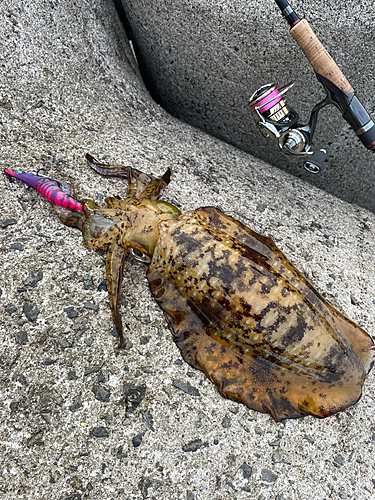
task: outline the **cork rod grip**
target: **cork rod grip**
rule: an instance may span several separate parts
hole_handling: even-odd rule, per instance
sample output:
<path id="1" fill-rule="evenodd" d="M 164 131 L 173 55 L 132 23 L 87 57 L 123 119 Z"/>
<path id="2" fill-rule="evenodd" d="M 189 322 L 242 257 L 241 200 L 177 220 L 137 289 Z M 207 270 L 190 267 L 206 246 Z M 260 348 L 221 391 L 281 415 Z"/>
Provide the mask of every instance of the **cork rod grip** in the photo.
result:
<path id="1" fill-rule="evenodd" d="M 315 72 L 325 77 L 346 93 L 355 92 L 337 65 L 314 33 L 305 19 L 302 19 L 289 31 L 302 50 Z"/>

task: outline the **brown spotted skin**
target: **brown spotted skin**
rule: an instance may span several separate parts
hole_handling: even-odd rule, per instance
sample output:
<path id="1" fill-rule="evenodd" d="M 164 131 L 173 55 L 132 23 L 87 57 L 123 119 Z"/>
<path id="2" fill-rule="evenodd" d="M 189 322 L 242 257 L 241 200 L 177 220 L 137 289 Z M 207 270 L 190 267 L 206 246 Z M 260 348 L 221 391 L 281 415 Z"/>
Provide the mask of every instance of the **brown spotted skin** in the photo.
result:
<path id="1" fill-rule="evenodd" d="M 360 398 L 362 385 L 372 363 L 372 340 L 366 333 L 327 303 L 292 265 L 270 239 L 259 235 L 237 221 L 214 208 L 203 208 L 185 213 L 175 220 L 160 224 L 160 237 L 147 276 L 152 293 L 163 310 L 174 335 L 174 339 L 186 361 L 195 368 L 202 370 L 217 387 L 224 397 L 241 401 L 252 409 L 270 414 L 276 421 L 307 415 L 326 417 L 352 405 Z"/>
<path id="2" fill-rule="evenodd" d="M 373 364 L 373 342 L 365 332 L 327 303 L 292 265 L 270 239 L 257 234 L 239 222 L 214 208 L 203 208 L 182 214 L 171 204 L 157 200 L 159 193 L 169 182 L 170 172 L 157 179 L 129 167 L 101 164 L 87 154 L 88 164 L 101 175 L 128 178 L 127 199 L 105 198 L 106 208 L 90 200 L 81 200 L 83 211 L 78 212 L 61 207 L 54 208 L 63 224 L 81 229 L 86 244 L 92 248 L 108 247 L 106 262 L 108 289 L 113 319 L 120 337 L 120 345 L 123 338 L 123 331 L 119 309 L 119 300 L 125 259 L 129 250 L 137 255 L 140 260 L 151 262 L 147 274 L 151 292 L 166 316 L 175 341 L 186 361 L 192 366 L 203 371 L 224 397 L 240 401 L 252 409 L 270 414 L 276 421 L 307 415 L 325 417 L 345 409 L 359 399 L 365 377 Z M 74 197 L 73 189 L 69 184 L 56 181 L 65 194 Z"/>

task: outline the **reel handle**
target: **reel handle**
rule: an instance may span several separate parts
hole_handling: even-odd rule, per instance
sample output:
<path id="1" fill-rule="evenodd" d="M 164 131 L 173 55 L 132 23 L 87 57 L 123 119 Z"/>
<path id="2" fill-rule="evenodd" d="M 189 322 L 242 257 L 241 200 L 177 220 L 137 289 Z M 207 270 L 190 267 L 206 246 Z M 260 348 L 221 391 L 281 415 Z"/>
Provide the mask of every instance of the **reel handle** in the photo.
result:
<path id="1" fill-rule="evenodd" d="M 296 41 L 308 60 L 314 71 L 333 83 L 345 93 L 353 93 L 354 91 L 350 84 L 335 62 L 313 31 L 306 19 L 298 21 L 290 30 L 291 35 Z"/>

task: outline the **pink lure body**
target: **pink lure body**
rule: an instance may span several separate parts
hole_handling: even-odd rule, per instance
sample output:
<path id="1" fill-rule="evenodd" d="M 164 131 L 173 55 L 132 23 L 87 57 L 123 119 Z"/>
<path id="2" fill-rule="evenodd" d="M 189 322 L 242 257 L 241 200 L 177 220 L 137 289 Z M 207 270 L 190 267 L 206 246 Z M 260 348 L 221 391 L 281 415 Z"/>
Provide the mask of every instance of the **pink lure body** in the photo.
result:
<path id="1" fill-rule="evenodd" d="M 20 170 L 5 169 L 5 172 L 9 175 L 18 179 L 37 190 L 41 195 L 54 205 L 74 210 L 83 211 L 82 205 L 77 201 L 63 191 L 56 181 L 53 180 L 46 177 L 42 177 L 27 173 Z"/>

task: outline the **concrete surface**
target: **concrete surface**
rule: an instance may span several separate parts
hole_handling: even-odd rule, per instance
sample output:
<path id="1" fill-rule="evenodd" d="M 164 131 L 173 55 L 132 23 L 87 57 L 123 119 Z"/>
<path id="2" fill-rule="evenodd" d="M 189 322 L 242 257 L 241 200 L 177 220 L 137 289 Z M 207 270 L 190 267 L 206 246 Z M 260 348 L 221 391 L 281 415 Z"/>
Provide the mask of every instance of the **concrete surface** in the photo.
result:
<path id="1" fill-rule="evenodd" d="M 48 202 L 28 188 L 1 175 L 0 256 L 0 498 L 6 500 L 128 500 L 242 500 L 373 499 L 375 494 L 375 423 L 374 408 L 375 371 L 370 372 L 360 402 L 340 415 L 323 420 L 308 418 L 276 424 L 271 418 L 221 398 L 205 377 L 182 361 L 165 321 L 149 293 L 142 264 L 128 260 L 126 264 L 121 311 L 128 339 L 127 350 L 117 352 L 107 295 L 101 284 L 105 277 L 104 252 L 86 249 L 78 232 L 61 225 Z M 122 29 L 111 3 L 103 0 L 62 2 L 8 0 L 2 3 L 1 25 L 0 124 L 1 166 L 38 172 L 73 182 L 78 198 L 92 197 L 100 202 L 106 194 L 123 194 L 126 188 L 121 180 L 105 179 L 90 171 L 83 160 L 87 150 L 103 161 L 121 162 L 160 175 L 169 165 L 174 173 L 164 198 L 185 210 L 200 206 L 216 205 L 261 233 L 271 236 L 297 266 L 326 297 L 370 333 L 374 334 L 375 264 L 374 251 L 375 215 L 344 202 L 172 118 L 149 98 L 127 58 Z"/>
<path id="2" fill-rule="evenodd" d="M 174 115 L 291 173 L 347 201 L 375 210 L 375 157 L 365 149 L 336 109 L 330 106 L 320 112 L 314 146 L 326 149 L 329 158 L 322 173 L 314 175 L 305 171 L 301 159 L 295 160 L 279 152 L 278 146 L 266 140 L 257 129 L 248 108 L 249 96 L 265 83 L 275 83 L 280 87 L 294 80 L 297 84 L 287 95 L 287 101 L 300 115 L 302 122 L 307 122 L 312 107 L 325 97 L 323 87 L 318 83 L 310 66 L 289 32 L 288 25 L 273 0 L 182 0 L 178 2 L 171 0 L 127 0 L 122 2 L 145 80 L 154 98 Z M 308 0 L 303 2 L 293 1 L 292 5 L 300 16 L 305 17 L 350 82 L 370 114 L 375 119 L 375 60 L 373 56 L 375 37 L 375 24 L 373 20 L 373 0 L 363 0 L 356 2 Z M 235 56 L 220 42 L 222 41 L 233 51 Z M 239 61 L 237 56 L 246 62 L 251 68 Z M 208 30 L 206 23 L 216 34 Z"/>

